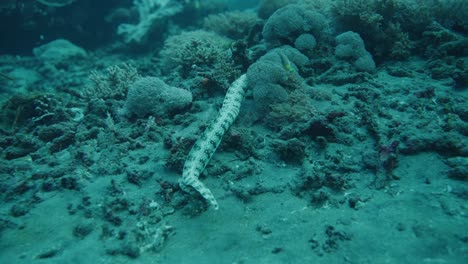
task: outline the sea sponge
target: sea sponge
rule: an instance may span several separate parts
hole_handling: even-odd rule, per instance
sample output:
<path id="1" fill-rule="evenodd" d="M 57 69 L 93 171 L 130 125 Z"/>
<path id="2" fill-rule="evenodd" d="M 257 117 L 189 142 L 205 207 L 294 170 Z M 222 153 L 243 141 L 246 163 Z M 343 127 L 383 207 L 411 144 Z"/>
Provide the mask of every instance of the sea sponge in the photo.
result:
<path id="1" fill-rule="evenodd" d="M 312 34 L 316 38 L 320 38 L 328 32 L 328 22 L 325 16 L 315 10 L 306 8 L 306 6 L 295 4 L 291 4 L 279 9 L 269 17 L 263 29 L 263 35 L 268 45 L 275 47 L 282 45 L 292 45 L 299 35 L 306 33 Z"/>
<path id="2" fill-rule="evenodd" d="M 285 87 L 290 87 L 296 85 L 292 81 L 292 79 L 297 73 L 307 62 L 308 58 L 296 49 L 289 46 L 281 46 L 283 47 L 276 48 L 270 51 L 250 66 L 247 72 L 247 76 L 249 81 L 249 86 L 253 87 L 260 84 L 272 83 L 281 85 Z"/>
<path id="3" fill-rule="evenodd" d="M 362 39 L 359 34 L 351 31 L 347 31 L 337 36 L 336 39 L 337 45 L 335 49 L 335 56 L 342 59 L 349 59 L 353 60 L 355 66 L 358 70 L 363 71 L 370 72 L 374 72 L 376 66 L 371 54 L 365 49 L 364 41 Z"/>
<path id="4" fill-rule="evenodd" d="M 252 90 L 253 98 L 256 104 L 257 111 L 264 112 L 268 109 L 271 104 L 287 101 L 288 96 L 288 92 L 302 86 L 303 81 L 302 77 L 298 73 L 308 60 L 308 58 L 296 49 L 289 46 L 283 46 L 270 51 L 250 66 L 247 72 L 248 83 Z"/>
<path id="5" fill-rule="evenodd" d="M 311 54 L 313 50 L 317 45 L 317 42 L 315 37 L 311 34 L 304 33 L 306 34 L 302 34 L 295 40 L 294 45 L 295 48 L 306 54 Z"/>
<path id="6" fill-rule="evenodd" d="M 76 45 L 65 39 L 57 39 L 42 45 L 33 49 L 33 53 L 37 58 L 43 62 L 52 63 L 52 64 L 63 63 L 71 59 L 81 59 L 86 57 L 87 55 L 86 51 L 82 48 Z"/>
<path id="7" fill-rule="evenodd" d="M 139 79 L 130 86 L 128 92 L 125 104 L 121 112 L 122 115 L 127 116 L 135 115 L 139 117 L 151 116 L 166 117 L 188 106 L 192 101 L 192 96 L 191 92 L 183 89 L 170 86 L 160 79 L 156 77 L 144 77 Z"/>

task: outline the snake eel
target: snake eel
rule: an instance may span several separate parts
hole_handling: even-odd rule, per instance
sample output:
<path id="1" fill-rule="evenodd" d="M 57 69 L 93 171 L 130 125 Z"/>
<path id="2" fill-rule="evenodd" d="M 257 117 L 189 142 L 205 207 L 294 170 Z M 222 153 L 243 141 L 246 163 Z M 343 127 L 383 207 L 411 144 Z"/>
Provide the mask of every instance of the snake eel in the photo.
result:
<path id="1" fill-rule="evenodd" d="M 218 202 L 212 193 L 199 179 L 200 174 L 202 173 L 221 142 L 223 136 L 232 124 L 238 115 L 241 104 L 243 100 L 247 85 L 247 79 L 245 74 L 243 74 L 231 84 L 226 94 L 221 108 L 218 115 L 212 124 L 206 128 L 201 136 L 192 147 L 184 164 L 182 177 L 179 183 L 183 190 L 187 190 L 188 185 L 189 186 L 196 190 L 202 197 L 208 201 L 216 211 L 219 207 Z"/>

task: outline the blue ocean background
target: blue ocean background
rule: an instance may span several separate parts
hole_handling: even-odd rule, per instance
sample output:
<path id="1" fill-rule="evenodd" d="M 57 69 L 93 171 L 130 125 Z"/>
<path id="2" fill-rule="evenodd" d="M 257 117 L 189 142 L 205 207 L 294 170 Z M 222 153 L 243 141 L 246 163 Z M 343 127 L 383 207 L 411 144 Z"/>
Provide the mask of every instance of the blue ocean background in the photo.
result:
<path id="1" fill-rule="evenodd" d="M 254 263 L 426 263 L 455 264 L 468 263 L 468 101 L 468 3 L 464 0 L 110 0 L 2 0 L 0 4 L 0 227 L 0 263 L 195 263 L 249 264 Z M 218 210 L 203 192 L 186 183 L 188 169 L 193 180 L 201 183 L 220 205 Z M 246 94 L 240 99 L 229 94 L 239 92 L 239 79 Z"/>

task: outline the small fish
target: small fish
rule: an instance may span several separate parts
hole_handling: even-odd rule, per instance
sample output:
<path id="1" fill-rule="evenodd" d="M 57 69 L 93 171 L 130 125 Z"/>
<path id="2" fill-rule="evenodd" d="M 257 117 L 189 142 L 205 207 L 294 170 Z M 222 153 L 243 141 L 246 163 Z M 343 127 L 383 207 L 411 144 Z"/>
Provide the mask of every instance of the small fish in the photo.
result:
<path id="1" fill-rule="evenodd" d="M 283 66 L 288 72 L 294 72 L 295 70 L 291 63 L 287 57 L 287 56 L 282 53 L 283 52 L 278 52 L 280 56 Z"/>

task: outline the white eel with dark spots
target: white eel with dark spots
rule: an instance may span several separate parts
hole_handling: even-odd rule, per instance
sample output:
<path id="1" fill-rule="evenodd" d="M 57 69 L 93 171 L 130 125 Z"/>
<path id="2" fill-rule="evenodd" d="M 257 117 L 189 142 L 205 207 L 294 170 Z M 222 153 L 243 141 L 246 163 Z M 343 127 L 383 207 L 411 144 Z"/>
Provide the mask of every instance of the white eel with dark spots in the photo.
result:
<path id="1" fill-rule="evenodd" d="M 223 104 L 216 119 L 203 133 L 193 146 L 184 164 L 182 178 L 179 182 L 180 185 L 183 190 L 187 190 L 187 186 L 190 186 L 202 195 L 201 196 L 209 202 L 216 211 L 219 207 L 219 206 L 213 194 L 199 179 L 200 174 L 202 173 L 221 142 L 223 136 L 232 124 L 238 115 L 241 104 L 243 100 L 247 84 L 246 75 L 244 74 L 232 83 L 228 90 L 224 99 Z"/>

